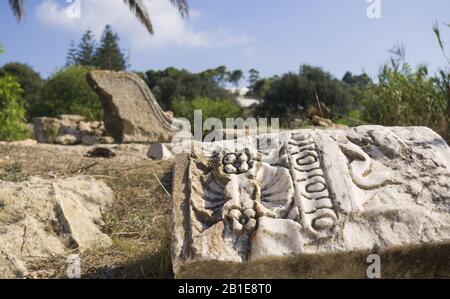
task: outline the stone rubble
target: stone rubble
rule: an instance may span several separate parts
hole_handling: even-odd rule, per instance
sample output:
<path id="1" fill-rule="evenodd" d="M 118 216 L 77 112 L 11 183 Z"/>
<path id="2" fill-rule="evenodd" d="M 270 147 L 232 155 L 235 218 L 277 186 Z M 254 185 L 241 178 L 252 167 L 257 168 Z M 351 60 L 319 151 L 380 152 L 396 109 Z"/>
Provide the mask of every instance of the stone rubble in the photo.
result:
<path id="1" fill-rule="evenodd" d="M 19 278 L 28 275 L 25 261 L 37 257 L 41 258 L 67 255 L 68 250 L 78 249 L 82 250 L 109 247 L 112 243 L 111 239 L 102 232 L 102 214 L 113 201 L 114 197 L 112 190 L 104 183 L 87 176 L 79 176 L 64 179 L 46 180 L 35 177 L 27 181 L 18 183 L 10 182 L 0 182 L 0 278 Z"/>
<path id="2" fill-rule="evenodd" d="M 43 143 L 65 145 L 92 145 L 101 143 L 104 144 L 111 144 L 113 141 L 106 133 L 103 123 L 98 121 L 88 122 L 81 116 L 77 115 L 62 115 L 57 118 L 42 117 L 33 119 L 33 123 L 34 137 L 39 143 Z"/>

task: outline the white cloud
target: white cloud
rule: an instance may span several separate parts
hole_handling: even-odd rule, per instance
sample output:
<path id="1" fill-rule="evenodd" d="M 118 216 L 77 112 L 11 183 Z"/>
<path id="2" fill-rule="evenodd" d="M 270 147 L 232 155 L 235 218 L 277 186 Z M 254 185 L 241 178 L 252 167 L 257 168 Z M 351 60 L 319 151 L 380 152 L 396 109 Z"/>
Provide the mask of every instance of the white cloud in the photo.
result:
<path id="1" fill-rule="evenodd" d="M 36 14 L 39 20 L 46 24 L 74 32 L 83 32 L 89 28 L 99 37 L 106 24 L 110 24 L 119 35 L 130 42 L 132 47 L 138 49 L 159 48 L 171 45 L 187 47 L 221 47 L 245 43 L 249 41 L 248 37 L 244 35 L 235 37 L 231 35 L 223 28 L 213 31 L 204 32 L 195 30 L 188 20 L 181 18 L 175 7 L 172 6 L 168 0 L 146 0 L 148 9 L 151 17 L 155 32 L 155 36 L 150 36 L 144 27 L 138 21 L 124 4 L 122 0 L 76 0 L 81 2 L 81 18 L 70 18 L 68 12 L 70 4 L 62 5 L 55 0 L 45 0 L 36 8 Z M 190 19 L 201 18 L 201 11 L 192 10 Z"/>

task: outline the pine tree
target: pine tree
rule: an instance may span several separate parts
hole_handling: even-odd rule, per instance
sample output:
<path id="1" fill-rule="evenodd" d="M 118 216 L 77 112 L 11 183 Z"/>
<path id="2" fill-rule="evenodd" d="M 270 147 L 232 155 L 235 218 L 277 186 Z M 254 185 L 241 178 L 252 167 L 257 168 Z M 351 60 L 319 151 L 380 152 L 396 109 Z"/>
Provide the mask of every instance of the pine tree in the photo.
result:
<path id="1" fill-rule="evenodd" d="M 71 66 L 77 65 L 78 63 L 78 53 L 77 49 L 73 40 L 72 40 L 70 44 L 70 45 L 67 56 L 66 57 L 66 67 Z"/>
<path id="2" fill-rule="evenodd" d="M 97 49 L 95 55 L 95 66 L 101 69 L 106 70 L 121 71 L 127 69 L 127 58 L 121 51 L 119 47 L 119 43 L 120 39 L 116 33 L 114 33 L 110 25 L 107 25 L 104 30 L 101 41 L 100 45 Z"/>
<path id="3" fill-rule="evenodd" d="M 95 55 L 96 42 L 91 30 L 87 30 L 85 34 L 84 34 L 78 47 L 77 57 L 76 62 L 77 65 L 90 66 L 94 66 L 95 64 L 94 53 Z"/>

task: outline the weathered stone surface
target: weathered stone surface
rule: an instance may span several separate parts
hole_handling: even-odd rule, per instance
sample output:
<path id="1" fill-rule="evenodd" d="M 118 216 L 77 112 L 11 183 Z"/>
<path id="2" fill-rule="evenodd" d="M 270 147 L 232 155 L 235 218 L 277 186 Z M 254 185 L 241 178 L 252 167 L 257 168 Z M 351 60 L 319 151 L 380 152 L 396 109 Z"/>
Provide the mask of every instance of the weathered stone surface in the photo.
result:
<path id="1" fill-rule="evenodd" d="M 450 149 L 443 139 L 430 129 L 421 127 L 402 128 L 396 127 L 364 126 L 346 130 L 301 130 L 249 137 L 239 140 L 208 144 L 196 144 L 188 157 L 179 157 L 175 167 L 173 192 L 174 200 L 174 234 L 172 246 L 174 270 L 178 277 L 206 277 L 205 269 L 215 268 L 213 277 L 247 277 L 253 278 L 332 277 L 365 277 L 367 266 L 365 259 L 373 251 L 390 260 L 383 265 L 407 276 L 417 270 L 414 265 L 399 270 L 407 258 L 417 262 L 441 255 L 428 268 L 436 271 L 433 275 L 450 277 L 448 255 L 450 248 Z M 429 253 L 416 256 L 416 252 Z"/>
<path id="2" fill-rule="evenodd" d="M 163 111 L 157 102 L 147 85 L 137 74 L 124 72 L 98 71 L 94 71 L 89 74 L 88 79 L 89 83 L 98 93 L 102 101 L 104 112 L 104 121 L 107 132 L 119 143 L 169 142 L 171 137 L 171 128 L 173 119 L 170 114 Z"/>
<path id="3" fill-rule="evenodd" d="M 61 125 L 58 119 L 45 117 L 41 117 L 39 118 L 34 118 L 33 121 L 34 136 L 38 142 L 43 143 L 53 143 L 55 139 L 59 134 L 59 130 Z"/>
<path id="4" fill-rule="evenodd" d="M 155 143 L 150 146 L 150 148 L 148 152 L 148 157 L 155 160 L 168 160 L 173 158 L 174 156 L 171 151 L 167 148 L 167 146 L 161 143 Z"/>
<path id="5" fill-rule="evenodd" d="M 82 249 L 108 247 L 112 243 L 110 238 L 101 231 L 102 221 L 101 211 L 107 208 L 113 201 L 113 191 L 103 183 L 87 176 L 80 176 L 65 179 L 53 180 L 47 180 L 36 178 L 21 183 L 5 182 L 0 182 L 0 278 L 19 277 L 25 275 L 24 262 L 34 258 L 42 258 L 66 254 L 67 250 L 77 248 Z"/>
<path id="6" fill-rule="evenodd" d="M 102 122 L 94 121 L 90 122 L 84 121 L 84 117 L 77 115 L 62 115 L 57 118 L 47 118 L 49 117 L 36 118 L 33 120 L 34 126 L 34 136 L 39 143 L 44 143 L 64 145 L 77 145 L 81 144 L 86 145 L 94 145 L 102 142 L 104 138 L 108 138 L 104 126 Z"/>
<path id="7" fill-rule="evenodd" d="M 64 134 L 66 135 L 62 135 L 55 138 L 54 142 L 55 144 L 64 145 L 74 145 L 78 143 L 79 143 L 79 137 L 75 135 L 71 134 Z"/>

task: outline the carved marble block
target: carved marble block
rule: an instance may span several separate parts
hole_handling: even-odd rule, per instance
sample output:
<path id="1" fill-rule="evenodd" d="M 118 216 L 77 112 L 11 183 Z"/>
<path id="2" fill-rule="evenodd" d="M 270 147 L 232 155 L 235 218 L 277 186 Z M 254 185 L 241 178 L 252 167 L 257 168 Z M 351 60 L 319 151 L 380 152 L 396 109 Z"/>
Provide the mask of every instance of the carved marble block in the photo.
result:
<path id="1" fill-rule="evenodd" d="M 441 137 L 428 128 L 420 127 L 402 128 L 396 127 L 365 126 L 346 130 L 301 130 L 262 135 L 208 144 L 197 144 L 189 156 L 179 157 L 175 168 L 174 187 L 174 233 L 172 247 L 174 271 L 178 277 L 229 277 L 225 274 L 209 273 L 204 269 L 216 269 L 220 271 L 246 271 L 248 277 L 270 277 L 271 268 L 291 273 L 285 275 L 277 273 L 276 277 L 292 277 L 293 268 L 298 266 L 295 262 L 297 256 L 332 255 L 338 256 L 354 252 L 376 252 L 387 249 L 420 244 L 444 243 L 450 240 L 450 148 Z"/>

